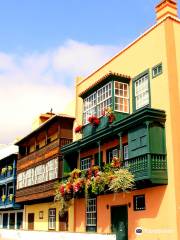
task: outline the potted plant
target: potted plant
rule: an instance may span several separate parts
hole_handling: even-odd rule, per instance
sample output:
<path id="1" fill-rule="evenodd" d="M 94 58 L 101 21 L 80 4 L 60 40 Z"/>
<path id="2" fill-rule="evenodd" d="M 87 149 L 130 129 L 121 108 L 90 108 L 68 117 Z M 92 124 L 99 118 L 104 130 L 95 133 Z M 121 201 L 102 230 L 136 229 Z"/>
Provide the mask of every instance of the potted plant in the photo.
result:
<path id="1" fill-rule="evenodd" d="M 9 201 L 12 202 L 14 197 L 14 194 L 10 194 L 9 197 Z"/>
<path id="2" fill-rule="evenodd" d="M 2 202 L 4 203 L 6 199 L 6 195 L 3 194 L 1 197 Z"/>
<path id="3" fill-rule="evenodd" d="M 97 127 L 100 123 L 100 119 L 94 115 L 93 115 L 89 117 L 88 119 L 89 123 L 94 127 Z"/>
<path id="4" fill-rule="evenodd" d="M 2 167 L 1 174 L 3 176 L 6 174 L 7 170 L 7 168 L 5 166 L 3 169 Z"/>
<path id="5" fill-rule="evenodd" d="M 103 116 L 106 116 L 108 118 L 108 122 L 111 123 L 115 120 L 115 115 L 111 107 L 106 107 L 108 108 L 105 108 L 103 112 Z"/>
<path id="6" fill-rule="evenodd" d="M 75 133 L 82 133 L 83 127 L 82 125 L 78 125 L 75 129 Z"/>
<path id="7" fill-rule="evenodd" d="M 13 169 L 11 165 L 9 165 L 7 169 L 7 176 L 9 177 L 12 173 L 12 171 Z"/>

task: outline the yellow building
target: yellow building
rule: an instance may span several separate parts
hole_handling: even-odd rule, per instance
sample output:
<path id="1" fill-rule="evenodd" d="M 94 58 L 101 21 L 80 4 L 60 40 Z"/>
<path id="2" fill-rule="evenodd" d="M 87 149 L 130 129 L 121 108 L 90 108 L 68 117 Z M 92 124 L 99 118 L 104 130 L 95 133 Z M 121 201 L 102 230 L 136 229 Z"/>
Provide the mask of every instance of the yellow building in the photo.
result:
<path id="1" fill-rule="evenodd" d="M 180 129 L 178 125 L 180 117 L 180 20 L 177 15 L 177 2 L 173 0 L 162 0 L 156 7 L 156 24 L 146 31 L 133 42 L 98 69 L 85 78 L 78 78 L 76 82 L 76 122 L 83 125 L 82 139 L 78 133 L 73 143 L 63 147 L 62 152 L 65 159 L 65 172 L 73 170 L 72 162 L 76 162 L 76 167 L 84 170 L 101 161 L 105 164 L 111 160 L 107 157 L 119 154 L 123 165 L 128 166 L 135 176 L 137 189 L 128 194 L 119 193 L 115 196 L 111 194 L 99 195 L 87 202 L 84 198 L 75 200 L 74 207 L 70 207 L 74 214 L 68 217 L 72 222 L 71 230 L 79 232 L 92 231 L 104 233 L 117 232 L 118 240 L 126 239 L 133 240 L 137 239 L 150 240 L 176 240 L 180 239 L 180 143 Z M 115 121 L 110 125 L 106 125 L 102 112 L 107 107 L 111 107 L 116 117 Z M 99 121 L 96 127 L 92 127 L 88 120 L 94 114 Z M 113 223 L 116 216 L 117 222 Z M 112 224 L 116 224 L 114 230 Z"/>
<path id="2" fill-rule="evenodd" d="M 62 164 L 61 147 L 66 144 L 72 142 L 72 129 L 74 118 L 67 115 L 48 113 L 40 116 L 38 120 L 34 122 L 36 128 L 30 133 L 15 144 L 19 146 L 19 156 L 17 162 L 17 175 L 16 196 L 15 201 L 24 205 L 24 211 L 23 226 L 25 230 L 42 230 L 46 231 L 50 230 L 52 231 L 67 230 L 67 219 L 65 215 L 62 219 L 59 215 L 59 203 L 54 203 L 55 189 L 55 184 L 62 176 Z"/>

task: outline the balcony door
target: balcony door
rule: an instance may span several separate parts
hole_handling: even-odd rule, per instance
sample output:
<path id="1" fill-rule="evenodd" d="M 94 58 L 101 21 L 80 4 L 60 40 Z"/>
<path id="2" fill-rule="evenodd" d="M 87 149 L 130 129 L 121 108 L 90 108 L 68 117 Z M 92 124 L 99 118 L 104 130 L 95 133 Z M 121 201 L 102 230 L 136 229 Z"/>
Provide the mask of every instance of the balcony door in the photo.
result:
<path id="1" fill-rule="evenodd" d="M 128 210 L 126 205 L 124 206 L 119 206 L 111 207 L 111 227 L 112 232 L 116 234 L 116 240 L 128 240 Z"/>
<path id="2" fill-rule="evenodd" d="M 28 213 L 28 230 L 34 230 L 34 213 Z"/>

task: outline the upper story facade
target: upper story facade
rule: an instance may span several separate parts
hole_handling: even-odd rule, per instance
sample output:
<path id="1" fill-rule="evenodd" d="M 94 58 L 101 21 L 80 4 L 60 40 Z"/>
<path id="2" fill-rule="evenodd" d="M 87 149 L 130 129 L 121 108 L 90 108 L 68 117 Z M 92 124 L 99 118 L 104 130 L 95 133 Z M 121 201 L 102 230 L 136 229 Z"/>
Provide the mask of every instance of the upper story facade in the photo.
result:
<path id="1" fill-rule="evenodd" d="M 33 131 L 15 144 L 19 146 L 19 155 L 17 163 L 17 185 L 16 202 L 26 202 L 34 200 L 37 201 L 44 199 L 49 198 L 54 196 L 54 184 L 56 180 L 62 178 L 62 161 L 60 148 L 64 145 L 72 142 L 72 130 L 74 118 L 64 115 L 52 115 L 47 119 L 37 128 L 33 130 Z"/>
<path id="2" fill-rule="evenodd" d="M 19 205 L 15 203 L 16 185 L 16 167 L 18 152 L 18 147 L 13 145 L 11 145 L 1 149 L 0 154 L 0 210 L 6 210 L 15 208 L 16 209 L 20 208 L 20 205 Z"/>
<path id="3" fill-rule="evenodd" d="M 178 42 L 180 39 L 180 21 L 177 16 L 177 3 L 173 0 L 162 0 L 156 7 L 156 24 L 149 29 L 127 47 L 120 52 L 98 69 L 85 78 L 78 77 L 76 81 L 76 119 L 77 125 L 82 125 L 81 131 L 82 135 L 77 133 L 74 139 L 75 142 L 62 148 L 62 151 L 65 157 L 65 172 L 71 170 L 75 167 L 84 168 L 84 164 L 88 167 L 95 164 L 107 163 L 109 154 L 112 156 L 111 150 L 118 149 L 122 164 L 130 167 L 135 176 L 136 181 L 147 180 L 148 184 L 168 184 L 168 175 L 173 182 L 174 178 L 172 174 L 175 171 L 174 164 L 178 164 L 173 152 L 177 152 L 177 148 L 173 151 L 172 139 L 177 143 L 176 131 L 172 132 L 173 121 L 178 122 L 179 111 L 180 81 L 180 72 L 178 66 L 180 62 L 179 47 Z M 111 114 L 106 110 L 110 108 L 113 114 L 113 120 L 108 117 Z M 167 153 L 171 164 L 167 170 Z M 178 110 L 175 115 L 174 108 Z M 73 160 L 71 155 L 73 150 Z"/>

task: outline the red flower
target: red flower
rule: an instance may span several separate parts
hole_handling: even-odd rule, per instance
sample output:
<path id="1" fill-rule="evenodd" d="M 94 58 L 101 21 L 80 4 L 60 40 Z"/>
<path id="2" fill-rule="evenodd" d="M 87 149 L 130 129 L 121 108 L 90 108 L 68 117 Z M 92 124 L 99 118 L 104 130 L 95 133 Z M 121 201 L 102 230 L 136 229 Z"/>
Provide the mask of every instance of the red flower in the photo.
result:
<path id="1" fill-rule="evenodd" d="M 63 197 L 65 193 L 65 186 L 63 185 L 62 184 L 59 188 L 59 192 L 60 192 Z"/>
<path id="2" fill-rule="evenodd" d="M 98 119 L 97 117 L 93 115 L 88 118 L 89 123 L 90 123 L 94 126 L 98 126 L 100 123 L 99 117 Z"/>
<path id="3" fill-rule="evenodd" d="M 75 129 L 75 133 L 81 133 L 83 128 L 83 126 L 82 125 L 78 125 Z"/>

